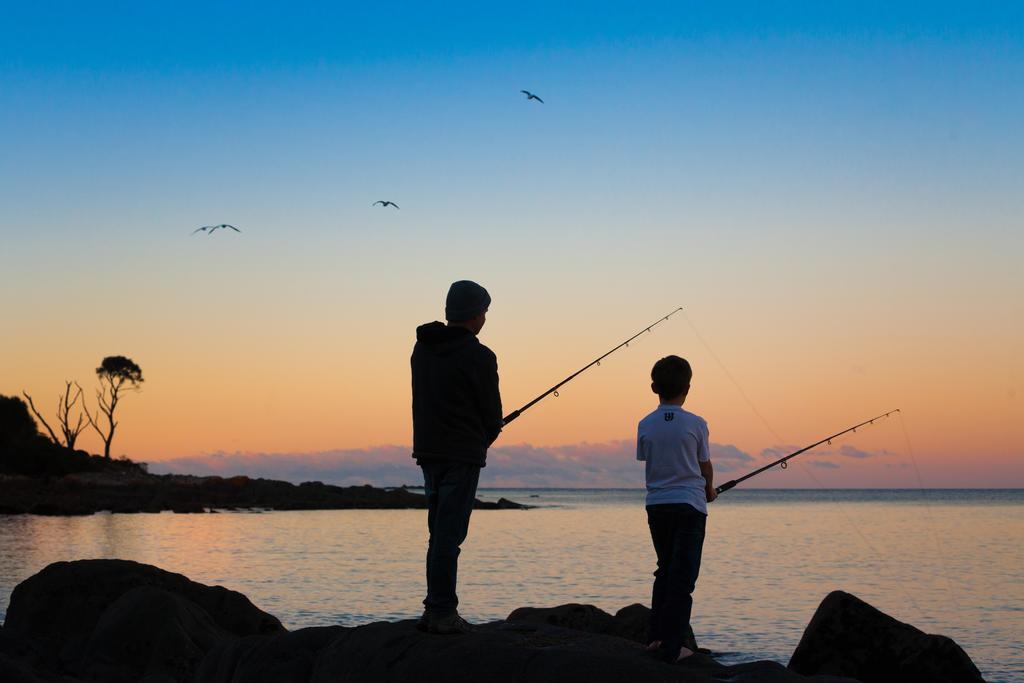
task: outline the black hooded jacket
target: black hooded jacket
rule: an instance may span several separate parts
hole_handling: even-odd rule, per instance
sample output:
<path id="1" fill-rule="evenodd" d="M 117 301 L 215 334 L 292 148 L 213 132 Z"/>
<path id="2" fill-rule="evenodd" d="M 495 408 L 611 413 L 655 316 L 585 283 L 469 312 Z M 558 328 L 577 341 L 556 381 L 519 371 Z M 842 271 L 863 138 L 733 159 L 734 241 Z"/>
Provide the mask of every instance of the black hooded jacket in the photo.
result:
<path id="1" fill-rule="evenodd" d="M 413 426 L 413 456 L 418 462 L 457 461 L 485 466 L 487 449 L 502 430 L 502 413 L 496 357 L 470 330 L 460 327 L 449 327 L 439 321 L 417 327 L 417 340 L 411 357 Z"/>

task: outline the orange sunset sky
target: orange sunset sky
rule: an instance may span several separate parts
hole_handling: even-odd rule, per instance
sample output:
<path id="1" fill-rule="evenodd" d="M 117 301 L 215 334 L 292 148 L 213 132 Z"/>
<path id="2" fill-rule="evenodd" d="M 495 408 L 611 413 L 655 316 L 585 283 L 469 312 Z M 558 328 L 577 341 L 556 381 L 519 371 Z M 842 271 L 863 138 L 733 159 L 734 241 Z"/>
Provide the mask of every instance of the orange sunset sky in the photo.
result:
<path id="1" fill-rule="evenodd" d="M 527 481 L 559 487 L 599 452 L 630 467 L 636 422 L 655 405 L 647 379 L 651 363 L 670 352 L 688 357 L 696 370 L 688 408 L 708 418 L 713 442 L 738 449 L 730 475 L 765 462 L 764 449 L 800 446 L 895 407 L 903 415 L 845 440 L 860 456 L 814 453 L 803 466 L 763 476 L 761 486 L 1024 486 L 1024 232 L 1022 43 L 994 26 L 862 31 L 833 26 L 667 32 L 655 22 L 620 23 L 619 34 L 596 33 L 567 19 L 565 34 L 520 40 L 513 24 L 448 35 L 310 42 L 302 49 L 269 40 L 258 54 L 232 38 L 217 52 L 189 49 L 205 39 L 182 28 L 173 46 L 143 40 L 122 52 L 106 26 L 50 50 L 24 43 L 0 64 L 3 158 L 0 162 L 0 311 L 0 394 L 31 393 L 49 415 L 66 378 L 95 389 L 94 369 L 105 355 L 127 355 L 142 366 L 146 384 L 123 401 L 113 452 L 151 463 L 205 461 L 212 455 L 301 458 L 398 456 L 411 442 L 409 359 L 416 325 L 442 317 L 445 291 L 453 279 L 477 279 L 494 299 L 481 339 L 497 353 L 506 413 L 678 305 L 686 310 L 510 424 L 495 446 L 510 463 L 528 447 L 541 450 Z M 512 469 L 485 470 L 482 484 L 527 482 Z M 621 476 L 600 467 L 587 484 L 640 485 Z M 242 233 L 190 234 L 201 224 L 237 224 Z M 363 477 L 396 485 L 416 472 Z M 542 94 L 544 105 L 524 100 L 520 87 Z M 84 435 L 86 448 L 102 450 L 95 434 Z M 398 202 L 400 210 L 371 205 L 382 198 Z"/>

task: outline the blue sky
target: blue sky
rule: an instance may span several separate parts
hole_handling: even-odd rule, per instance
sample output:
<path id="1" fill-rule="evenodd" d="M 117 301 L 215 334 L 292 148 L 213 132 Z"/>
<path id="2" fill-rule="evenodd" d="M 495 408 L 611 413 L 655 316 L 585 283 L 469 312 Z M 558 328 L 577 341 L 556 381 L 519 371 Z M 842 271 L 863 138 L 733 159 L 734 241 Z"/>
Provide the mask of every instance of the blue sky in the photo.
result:
<path id="1" fill-rule="evenodd" d="M 348 64 L 474 56 L 491 57 L 504 51 L 619 46 L 653 40 L 695 41 L 721 39 L 742 41 L 798 37 L 829 40 L 928 40 L 949 44 L 964 40 L 1018 39 L 1023 10 L 1014 3 L 890 2 L 725 2 L 649 2 L 625 4 L 608 2 L 424 3 L 267 3 L 181 2 L 172 6 L 153 3 L 109 2 L 87 7 L 75 2 L 10 3 L 5 9 L 3 57 L 31 68 L 82 69 L 169 69 L 295 66 L 335 61 Z"/>
<path id="2" fill-rule="evenodd" d="M 1024 6 L 1018 3 L 747 2 L 283 5 L 258 3 L 7 4 L 0 19 L 0 303 L 20 332 L 0 341 L 0 393 L 47 393 L 65 377 L 83 377 L 105 353 L 135 355 L 153 374 L 144 399 L 127 408 L 124 448 L 146 461 L 219 452 L 316 453 L 407 442 L 409 425 L 389 418 L 407 403 L 407 349 L 413 325 L 433 316 L 450 280 L 475 276 L 493 292 L 496 313 L 488 329 L 511 405 L 667 310 L 684 304 L 788 443 L 900 404 L 922 424 L 922 450 L 954 458 L 985 433 L 984 451 L 1005 464 L 1019 454 L 1024 332 L 1019 264 L 1024 253 Z M 586 384 L 583 404 L 603 417 L 555 412 L 517 426 L 516 439 L 542 447 L 627 439 L 648 397 L 626 391 L 650 364 L 642 354 Z M 779 443 L 713 378 L 706 408 L 720 440 L 753 454 Z M 194 399 L 219 422 L 172 429 L 162 415 L 187 415 Z M 195 227 L 224 221 L 243 227 L 242 239 L 188 237 Z M 652 351 L 698 353 L 681 331 Z M 936 363 L 970 376 L 965 387 L 941 383 Z M 303 358 L 319 370 L 296 378 L 279 359 Z M 245 419 L 256 412 L 280 429 L 250 434 Z M 378 198 L 399 202 L 399 212 L 371 207 Z M 545 105 L 524 101 L 520 88 L 539 93 Z M 206 399 L 191 394 L 215 376 Z M 334 414 L 352 415 L 349 425 L 333 426 Z"/>
<path id="3" fill-rule="evenodd" d="M 800 3 L 514 4 L 505 6 L 394 4 L 303 6 L 209 4 L 91 8 L 72 3 L 27 3 L 7 8 L 0 32 L 1 120 L 8 155 L 0 169 L 8 197 L 46 199 L 59 186 L 63 208 L 136 217 L 132 201 L 175 201 L 266 207 L 252 200 L 271 192 L 296 204 L 321 203 L 328 190 L 412 192 L 411 202 L 456 201 L 509 212 L 529 201 L 541 212 L 558 215 L 562 198 L 577 211 L 595 195 L 615 190 L 629 207 L 664 201 L 671 190 L 677 202 L 743 193 L 769 210 L 815 170 L 809 202 L 855 201 L 895 185 L 900 195 L 933 199 L 954 186 L 981 200 L 999 197 L 1022 147 L 1015 123 L 1024 109 L 1020 89 L 1006 86 L 1023 78 L 1022 9 L 1015 4 L 859 3 Z M 543 119 L 516 106 L 519 88 L 533 89 L 548 100 Z M 122 194 L 118 207 L 100 199 L 111 192 Z M 31 220 L 14 201 L 12 220 Z"/>

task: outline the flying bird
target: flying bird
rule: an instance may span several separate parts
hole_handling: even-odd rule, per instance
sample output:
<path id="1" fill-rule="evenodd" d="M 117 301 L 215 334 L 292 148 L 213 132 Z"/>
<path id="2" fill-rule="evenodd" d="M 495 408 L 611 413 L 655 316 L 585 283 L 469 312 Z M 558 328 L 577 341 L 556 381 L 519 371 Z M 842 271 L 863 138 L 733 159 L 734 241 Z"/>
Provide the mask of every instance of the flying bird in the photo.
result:
<path id="1" fill-rule="evenodd" d="M 545 103 L 542 99 L 536 95 L 526 90 L 520 90 L 526 96 L 528 101 L 531 100 L 535 100 L 541 103 Z"/>
<path id="2" fill-rule="evenodd" d="M 206 226 L 200 227 L 193 231 L 193 235 L 198 232 L 205 232 L 207 235 L 214 234 L 212 233 L 219 229 L 229 228 L 235 231 L 240 233 L 241 231 L 237 228 L 232 225 L 228 224 L 217 224 L 219 225 Z"/>
<path id="3" fill-rule="evenodd" d="M 392 206 L 397 209 L 401 209 L 398 205 L 393 202 L 385 200 L 379 200 L 373 203 L 374 207 L 379 204 L 383 207 Z"/>

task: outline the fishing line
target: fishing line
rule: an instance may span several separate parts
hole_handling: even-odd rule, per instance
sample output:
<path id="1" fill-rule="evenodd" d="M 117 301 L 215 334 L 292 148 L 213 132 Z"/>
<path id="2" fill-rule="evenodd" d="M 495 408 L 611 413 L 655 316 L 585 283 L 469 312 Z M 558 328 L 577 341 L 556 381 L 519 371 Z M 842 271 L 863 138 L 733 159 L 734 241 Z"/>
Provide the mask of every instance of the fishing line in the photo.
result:
<path id="1" fill-rule="evenodd" d="M 766 428 L 776 439 L 778 443 L 784 443 L 786 442 L 771 426 L 757 408 L 731 373 L 697 329 L 693 322 L 684 310 L 683 316 L 698 339 L 717 364 L 723 373 L 727 376 L 743 399 L 751 410 L 758 418 Z"/>
<path id="2" fill-rule="evenodd" d="M 939 535 L 936 530 L 936 525 L 932 514 L 931 503 L 928 498 L 916 459 L 908 430 L 901 412 L 899 416 L 899 422 L 905 441 L 908 455 L 912 464 L 920 492 L 921 491 L 929 527 L 935 546 L 939 565 L 943 568 L 942 575 L 945 581 L 948 593 L 951 597 L 956 607 L 960 608 L 960 603 L 949 575 L 949 566 L 940 560 L 945 556 Z"/>
<path id="3" fill-rule="evenodd" d="M 751 410 L 779 443 L 788 443 L 768 422 L 753 403 L 735 378 L 697 329 L 684 309 L 683 316 L 698 339 L 722 371 L 732 383 Z M 862 542 L 870 551 L 881 566 L 890 567 L 884 559 L 882 553 L 875 548 L 839 501 L 834 500 L 835 505 Z M 895 582 L 904 596 L 917 612 L 919 617 L 923 619 L 925 615 L 923 611 L 911 595 L 906 591 L 901 580 L 894 575 Z M 801 470 L 821 491 L 826 488 L 817 478 L 802 462 L 797 462 Z"/>

